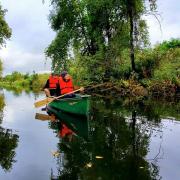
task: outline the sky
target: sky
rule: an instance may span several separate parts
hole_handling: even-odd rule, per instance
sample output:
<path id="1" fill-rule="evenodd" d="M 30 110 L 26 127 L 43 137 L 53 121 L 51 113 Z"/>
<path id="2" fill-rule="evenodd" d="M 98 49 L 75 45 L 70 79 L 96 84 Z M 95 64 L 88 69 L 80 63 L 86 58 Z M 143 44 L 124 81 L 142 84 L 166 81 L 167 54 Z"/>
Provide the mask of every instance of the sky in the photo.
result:
<path id="1" fill-rule="evenodd" d="M 45 49 L 55 37 L 55 33 L 51 30 L 50 25 L 48 19 L 48 15 L 51 8 L 50 5 L 50 0 L 45 0 L 45 3 L 43 5 L 42 0 L 0 0 L 1 3 L 4 9 L 7 9 L 6 20 L 11 28 L 12 30 L 12 36 L 10 40 L 6 43 L 6 48 L 0 49 L 0 58 L 3 62 L 4 71 L 3 73 L 4 75 L 9 74 L 14 71 L 18 71 L 24 73 L 28 72 L 31 73 L 34 71 L 37 72 L 45 72 L 50 71 L 51 67 L 51 63 L 50 59 L 46 60 L 44 53 Z M 152 15 L 145 16 L 145 18 L 149 27 L 150 41 L 153 46 L 156 42 L 161 42 L 164 40 L 168 40 L 171 38 L 180 38 L 180 0 L 157 0 L 158 4 L 158 19 L 160 20 L 161 28 L 156 18 Z"/>
<path id="2" fill-rule="evenodd" d="M 48 15 L 50 10 L 50 6 L 49 0 L 45 0 L 45 2 L 43 5 L 42 0 L 0 0 L 3 8 L 8 10 L 5 17 L 9 25 L 12 30 L 12 36 L 6 45 L 6 48 L 0 49 L 0 59 L 2 59 L 3 63 L 4 70 L 3 74 L 5 75 L 10 73 L 13 71 L 19 71 L 25 73 L 27 72 L 32 73 L 33 71 L 38 72 L 43 72 L 50 71 L 51 67 L 51 61 L 46 59 L 44 53 L 45 49 L 55 37 L 55 33 L 51 29 L 48 19 Z"/>

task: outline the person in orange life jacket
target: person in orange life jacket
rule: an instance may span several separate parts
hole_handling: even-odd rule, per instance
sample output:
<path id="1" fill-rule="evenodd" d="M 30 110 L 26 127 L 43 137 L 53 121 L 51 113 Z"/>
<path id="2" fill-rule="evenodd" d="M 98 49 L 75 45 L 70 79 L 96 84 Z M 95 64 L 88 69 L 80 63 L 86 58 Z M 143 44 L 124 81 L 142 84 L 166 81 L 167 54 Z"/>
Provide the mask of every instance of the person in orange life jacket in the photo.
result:
<path id="1" fill-rule="evenodd" d="M 74 87 L 71 76 L 66 72 L 68 71 L 64 71 L 60 74 L 59 81 L 59 85 L 60 93 L 61 95 L 74 91 Z M 75 94 L 73 93 L 71 94 L 67 94 L 69 95 L 64 96 L 64 98 L 70 98 L 75 97 Z"/>
<path id="2" fill-rule="evenodd" d="M 45 85 L 44 88 L 43 87 L 45 93 L 47 97 L 52 96 L 59 96 L 59 84 L 58 86 L 59 82 L 59 76 L 55 74 L 52 73 L 49 77 L 49 79 L 47 80 Z"/>
<path id="3" fill-rule="evenodd" d="M 60 137 L 67 140 L 68 142 L 72 141 L 72 139 L 74 132 L 67 126 L 65 126 L 67 125 L 61 122 L 58 122 L 58 126 L 59 132 L 58 133 L 59 137 Z"/>
<path id="4" fill-rule="evenodd" d="M 66 125 L 62 123 L 61 126 L 62 124 L 62 126 L 59 132 L 59 136 L 63 138 L 64 137 L 67 135 L 72 135 L 73 133 L 73 131 L 66 126 Z"/>

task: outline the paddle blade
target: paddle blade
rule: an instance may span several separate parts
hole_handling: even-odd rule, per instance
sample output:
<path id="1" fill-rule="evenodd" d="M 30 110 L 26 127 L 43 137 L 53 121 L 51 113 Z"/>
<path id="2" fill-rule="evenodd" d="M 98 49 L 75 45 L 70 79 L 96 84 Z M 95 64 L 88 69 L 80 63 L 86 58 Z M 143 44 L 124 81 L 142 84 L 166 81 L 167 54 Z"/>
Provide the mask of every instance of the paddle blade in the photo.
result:
<path id="1" fill-rule="evenodd" d="M 53 121 L 51 122 L 56 121 L 56 119 L 55 115 L 52 114 L 51 116 L 45 114 L 37 113 L 36 112 L 35 119 L 36 119 L 44 121 L 49 120 Z"/>
<path id="2" fill-rule="evenodd" d="M 50 116 L 45 114 L 36 113 L 35 118 L 36 119 L 44 121 L 46 120 L 50 120 Z"/>
<path id="3" fill-rule="evenodd" d="M 55 99 L 53 98 L 48 98 L 41 100 L 34 103 L 34 105 L 36 108 L 39 107 L 43 106 L 53 101 Z"/>

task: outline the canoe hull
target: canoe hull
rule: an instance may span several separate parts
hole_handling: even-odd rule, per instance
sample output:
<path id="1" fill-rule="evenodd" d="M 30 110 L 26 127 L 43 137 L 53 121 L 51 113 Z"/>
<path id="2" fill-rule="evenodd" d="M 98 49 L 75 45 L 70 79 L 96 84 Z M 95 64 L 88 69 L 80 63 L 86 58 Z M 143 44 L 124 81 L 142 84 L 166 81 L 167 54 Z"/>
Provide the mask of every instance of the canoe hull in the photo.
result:
<path id="1" fill-rule="evenodd" d="M 87 116 L 89 114 L 90 108 L 90 96 L 88 95 L 76 95 L 76 97 L 74 98 L 66 98 L 54 101 L 50 103 L 49 103 L 48 107 L 68 113 L 73 114 Z"/>
<path id="2" fill-rule="evenodd" d="M 86 140 L 88 140 L 89 136 L 89 125 L 88 120 L 89 122 L 89 116 L 81 116 L 75 115 L 68 113 L 62 112 L 64 111 L 59 110 L 49 107 L 47 109 L 48 114 L 49 113 L 51 113 L 55 115 L 59 121 L 60 122 L 64 123 L 67 127 L 73 131 L 76 135 L 85 139 Z"/>

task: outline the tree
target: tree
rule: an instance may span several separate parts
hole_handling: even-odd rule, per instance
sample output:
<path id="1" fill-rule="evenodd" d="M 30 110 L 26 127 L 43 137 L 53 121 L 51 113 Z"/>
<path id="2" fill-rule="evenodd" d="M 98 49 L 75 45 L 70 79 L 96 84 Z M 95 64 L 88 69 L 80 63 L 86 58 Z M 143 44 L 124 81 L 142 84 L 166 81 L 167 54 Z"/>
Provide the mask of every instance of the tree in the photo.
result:
<path id="1" fill-rule="evenodd" d="M 18 145 L 19 137 L 17 134 L 12 133 L 12 130 L 8 129 L 5 129 L 0 126 L 0 164 L 3 169 L 7 171 L 10 171 L 13 165 L 16 161 L 14 159 L 16 155 L 16 154 L 15 150 Z"/>
<path id="2" fill-rule="evenodd" d="M 6 10 L 3 10 L 1 4 L 0 5 L 0 45 L 1 47 L 4 43 L 5 45 L 5 40 L 9 39 L 11 36 L 11 30 L 8 25 L 6 21 L 5 20 L 5 16 Z"/>
<path id="3" fill-rule="evenodd" d="M 132 103 L 122 101 L 118 101 L 118 106 L 116 100 L 99 100 L 95 99 L 92 103 L 91 121 L 89 123 L 89 140 L 82 139 L 78 133 L 70 141 L 64 137 L 59 141 L 58 148 L 58 152 L 61 152 L 61 156 L 59 156 L 57 161 L 59 166 L 59 179 L 139 179 L 160 179 L 159 171 L 159 167 L 146 159 L 149 147 L 150 138 L 152 134 L 151 126 L 155 125 L 156 120 L 148 119 L 149 111 L 141 111 L 147 108 L 146 106 L 141 106 L 137 103 Z M 67 119 L 62 118 L 59 122 L 63 121 L 67 126 L 69 125 L 65 123 Z M 54 121 L 51 127 L 58 128 L 60 126 L 54 124 Z M 137 120 L 140 113 L 142 118 L 139 123 Z M 146 115 L 148 120 L 146 122 Z M 82 122 L 86 121 L 84 118 Z M 156 125 L 158 125 L 159 120 Z"/>
<path id="4" fill-rule="evenodd" d="M 138 41 L 137 37 L 140 32 L 140 28 L 139 30 L 138 26 L 140 27 L 142 23 L 143 20 L 141 19 L 142 15 L 146 13 L 147 11 L 145 4 L 145 1 L 139 0 L 126 0 L 124 1 L 125 5 L 125 10 L 127 15 L 127 19 L 129 22 L 129 28 L 130 26 L 129 35 L 130 41 L 129 45 L 130 49 L 130 55 L 132 70 L 135 71 L 136 71 L 135 62 L 135 47 L 134 43 Z M 152 11 L 156 10 L 156 0 L 149 0 L 150 6 L 150 10 Z M 143 22 L 144 26 L 145 29 L 146 27 L 146 26 Z"/>
<path id="5" fill-rule="evenodd" d="M 11 37 L 11 30 L 8 25 L 6 21 L 5 20 L 5 16 L 6 10 L 3 10 L 1 4 L 0 5 L 0 47 L 2 47 L 5 43 L 5 41 Z M 0 61 L 0 76 L 2 75 L 2 71 L 3 69 L 1 59 Z"/>
<path id="6" fill-rule="evenodd" d="M 132 70 L 135 71 L 135 48 L 138 47 L 140 41 L 145 43 L 147 40 L 146 24 L 141 17 L 146 11 L 145 1 L 139 0 L 92 0 L 71 0 L 67 1 L 63 0 L 53 0 L 51 1 L 53 9 L 50 15 L 50 22 L 53 30 L 57 31 L 57 36 L 52 42 L 46 50 L 46 55 L 52 59 L 52 69 L 57 65 L 62 69 L 68 69 L 69 58 L 68 51 L 76 57 L 84 57 L 80 59 L 87 65 L 88 72 L 93 74 L 94 77 L 98 72 L 97 70 L 100 66 L 100 74 L 104 77 L 111 77 L 113 69 L 117 62 L 116 61 L 117 57 L 121 54 L 123 49 L 130 49 L 130 55 Z"/>
<path id="7" fill-rule="evenodd" d="M 13 133 L 11 129 L 6 129 L 2 127 L 1 126 L 4 115 L 3 113 L 5 105 L 5 101 L 4 96 L 3 94 L 0 94 L 0 165 L 4 170 L 9 171 L 12 167 L 14 162 L 17 162 L 14 159 L 16 154 L 15 151 L 16 146 L 17 148 L 19 136 L 18 135 Z"/>

